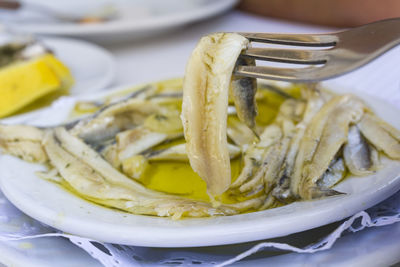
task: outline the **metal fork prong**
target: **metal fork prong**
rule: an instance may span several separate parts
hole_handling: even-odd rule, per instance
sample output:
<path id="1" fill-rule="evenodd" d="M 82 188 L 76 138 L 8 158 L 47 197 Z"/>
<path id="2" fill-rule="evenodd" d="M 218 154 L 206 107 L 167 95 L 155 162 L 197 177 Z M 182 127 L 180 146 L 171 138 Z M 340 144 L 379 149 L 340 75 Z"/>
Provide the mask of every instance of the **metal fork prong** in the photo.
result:
<path id="1" fill-rule="evenodd" d="M 282 49 L 278 50 L 271 49 L 271 46 L 257 49 L 248 47 L 241 57 L 249 57 L 255 60 L 277 61 L 281 62 L 292 63 L 310 64 L 311 66 L 303 68 L 282 68 L 263 66 L 246 66 L 238 62 L 234 72 L 235 75 L 258 78 L 297 82 L 314 82 L 332 78 L 354 70 L 364 65 L 395 46 L 400 44 L 400 18 L 394 18 L 376 22 L 340 32 L 329 34 L 313 34 L 315 35 L 301 34 L 249 33 L 240 33 L 252 42 L 261 42 L 297 46 L 301 46 L 303 51 L 287 50 Z M 307 51 L 306 47 L 330 47 L 329 49 L 323 49 Z M 315 65 L 321 63 L 319 66 Z"/>
<path id="2" fill-rule="evenodd" d="M 269 61 L 289 63 L 300 64 L 323 64 L 327 62 L 329 50 L 302 50 L 286 49 L 264 48 L 247 48 L 240 56 L 249 57 L 258 60 L 264 60 Z"/>
<path id="3" fill-rule="evenodd" d="M 251 77 L 255 78 L 276 80 L 296 82 L 303 82 L 318 81 L 326 78 L 321 71 L 315 71 L 318 69 L 323 69 L 323 67 L 317 67 L 313 66 L 302 68 L 282 68 L 263 66 L 237 66 L 233 74 L 238 76 Z"/>
<path id="4" fill-rule="evenodd" d="M 251 41 L 257 42 L 277 44 L 298 46 L 321 47 L 334 46 L 338 42 L 338 38 L 336 35 L 326 34 L 316 34 L 312 35 L 306 34 L 283 34 L 261 33 L 238 33 L 247 38 Z"/>

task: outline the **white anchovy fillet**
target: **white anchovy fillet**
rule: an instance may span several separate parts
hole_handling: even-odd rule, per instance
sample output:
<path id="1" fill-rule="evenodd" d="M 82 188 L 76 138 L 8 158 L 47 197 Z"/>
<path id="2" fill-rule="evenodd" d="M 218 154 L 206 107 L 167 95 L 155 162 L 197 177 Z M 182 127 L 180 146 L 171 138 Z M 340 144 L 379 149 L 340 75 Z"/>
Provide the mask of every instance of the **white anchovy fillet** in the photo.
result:
<path id="1" fill-rule="evenodd" d="M 192 167 L 207 184 L 208 193 L 212 196 L 220 195 L 227 190 L 231 182 L 230 160 L 227 145 L 227 118 L 228 94 L 233 70 L 236 62 L 242 50 L 248 46 L 248 40 L 238 34 L 222 33 L 216 33 L 202 38 L 192 53 L 186 68 L 183 86 L 182 120 L 187 147 L 188 156 Z"/>
<path id="2" fill-rule="evenodd" d="M 287 156 L 294 133 L 295 127 L 292 121 L 284 120 L 282 123 L 283 134 L 282 138 L 275 148 L 278 151 L 274 151 L 266 158 L 265 162 L 268 168 L 266 172 L 264 177 L 265 187 L 265 191 L 268 192 L 278 183 L 285 183 L 289 178 L 287 174 L 288 172 L 290 161 L 288 162 Z"/>
<path id="3" fill-rule="evenodd" d="M 74 123 L 68 125 L 72 134 L 76 135 L 85 140 L 85 142 L 96 144 L 115 136 L 118 132 L 133 128 L 141 124 L 148 115 L 159 112 L 161 107 L 150 101 L 135 98 L 131 98 L 120 102 L 111 104 L 103 108 L 90 117 L 82 119 Z"/>
<path id="4" fill-rule="evenodd" d="M 282 133 L 276 134 L 274 136 L 275 139 L 270 149 L 266 150 L 261 166 L 257 172 L 251 180 L 241 186 L 240 189 L 242 192 L 251 189 L 258 188 L 262 187 L 267 194 L 268 194 L 277 181 L 280 174 L 285 161 L 285 157 L 287 153 L 294 130 L 294 123 L 288 120 L 284 120 L 280 126 Z"/>
<path id="5" fill-rule="evenodd" d="M 230 187 L 233 188 L 241 187 L 244 183 L 253 177 L 262 165 L 266 155 L 268 154 L 268 149 L 279 141 L 282 135 L 281 128 L 273 124 L 266 127 L 260 137 L 260 141 L 250 146 L 246 152 L 245 152 L 243 161 L 244 165 L 240 174 L 236 180 L 232 183 Z"/>
<path id="6" fill-rule="evenodd" d="M 54 137 L 52 132 L 48 132 L 44 141 L 44 146 L 49 157 L 52 163 L 56 168 L 64 179 L 75 189 L 81 194 L 96 198 L 116 199 L 120 198 L 121 199 L 136 200 L 135 194 L 132 194 L 131 188 L 123 187 L 119 185 L 110 186 L 112 185 L 97 172 L 78 158 L 75 157 L 69 153 L 59 145 Z"/>
<path id="7" fill-rule="evenodd" d="M 257 89 L 257 81 L 255 78 L 245 77 L 233 77 L 232 82 L 230 88 L 230 93 L 234 100 L 238 118 L 244 123 L 251 129 L 256 133 L 256 125 L 255 118 L 257 114 L 257 110 L 256 101 L 255 97 Z M 237 64 L 244 65 L 255 65 L 255 59 L 238 58 Z"/>
<path id="8" fill-rule="evenodd" d="M 400 131 L 396 129 L 382 120 L 375 116 L 371 114 L 365 114 L 362 119 L 358 125 L 360 130 L 367 140 L 375 146 L 378 150 L 382 150 L 386 155 L 393 159 L 400 160 Z"/>
<path id="9" fill-rule="evenodd" d="M 253 131 L 251 130 L 243 123 L 236 118 L 232 116 L 228 117 L 228 123 L 227 134 L 230 139 L 237 145 L 241 147 L 244 151 L 250 146 L 255 139 L 255 136 Z"/>
<path id="10" fill-rule="evenodd" d="M 128 95 L 124 95 L 122 96 L 118 94 L 107 98 L 103 100 L 85 101 L 80 101 L 76 103 L 75 108 L 76 110 L 84 112 L 88 112 L 99 109 L 104 110 L 105 107 L 108 106 L 125 101 L 132 98 L 139 99 L 143 100 L 153 96 L 156 92 L 158 88 L 154 85 L 150 84 L 151 85 L 146 85 L 142 88 L 138 88 L 133 92 Z"/>
<path id="11" fill-rule="evenodd" d="M 35 127 L 24 125 L 1 125 L 0 123 L 0 140 L 5 141 L 10 141 L 18 139 L 28 141 L 42 142 L 41 141 L 44 135 L 43 131 Z"/>
<path id="12" fill-rule="evenodd" d="M 85 163 L 97 172 L 101 173 L 103 177 L 107 179 L 111 183 L 117 185 L 123 186 L 142 193 L 151 192 L 151 191 L 131 180 L 114 168 L 106 161 L 95 151 L 85 144 L 82 140 L 77 137 L 73 135 L 63 128 L 56 128 L 54 131 L 54 135 L 66 151 Z"/>
<path id="13" fill-rule="evenodd" d="M 339 182 L 344 176 L 345 174 L 345 166 L 343 161 L 342 158 L 335 158 L 331 163 L 329 167 L 318 182 L 317 181 L 318 186 L 322 188 L 327 189 L 333 186 Z"/>
<path id="14" fill-rule="evenodd" d="M 166 110 L 163 115 L 158 113 L 150 115 L 145 119 L 142 126 L 139 126 L 133 129 L 124 131 L 117 134 L 116 138 L 119 160 L 122 161 L 145 151 L 153 147 L 166 141 L 170 141 L 183 136 L 182 129 L 182 124 L 179 118 L 179 113 Z"/>
<path id="15" fill-rule="evenodd" d="M 142 127 L 138 127 L 131 130 L 124 131 L 116 135 L 118 154 L 119 160 L 121 161 L 138 154 L 155 146 L 169 139 L 174 139 L 182 136 L 181 133 L 170 134 L 151 131 L 146 128 Z"/>
<path id="16" fill-rule="evenodd" d="M 42 130 L 31 126 L 21 125 L 0 125 L 0 147 L 3 151 L 21 158 L 26 161 L 43 163 L 47 161 L 47 156 L 42 148 L 41 143 L 44 135 Z"/>
<path id="17" fill-rule="evenodd" d="M 352 125 L 349 130 L 347 142 L 343 148 L 343 157 L 345 161 L 346 165 L 351 173 L 355 175 L 366 175 L 378 169 L 379 165 L 379 155 L 377 150 L 365 140 L 357 126 Z"/>

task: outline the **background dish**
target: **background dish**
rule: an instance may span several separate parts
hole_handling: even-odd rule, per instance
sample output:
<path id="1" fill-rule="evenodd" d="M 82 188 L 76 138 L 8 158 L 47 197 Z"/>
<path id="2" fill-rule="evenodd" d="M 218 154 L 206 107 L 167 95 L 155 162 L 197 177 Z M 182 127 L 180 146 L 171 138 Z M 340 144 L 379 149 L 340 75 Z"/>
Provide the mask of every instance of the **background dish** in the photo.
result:
<path id="1" fill-rule="evenodd" d="M 116 70 L 114 57 L 106 50 L 99 46 L 83 41 L 73 39 L 61 38 L 53 38 L 45 37 L 38 40 L 43 43 L 52 50 L 61 61 L 70 69 L 71 73 L 75 80 L 74 85 L 70 88 L 69 93 L 73 96 L 91 93 L 97 90 L 103 89 L 112 83 L 115 77 L 115 72 Z M 31 112 L 3 119 L 2 122 L 11 123 L 22 123 L 37 115 L 40 110 L 36 110 Z M 8 36 L 1 36 L 0 41 L 2 44 L 11 38 Z"/>
<path id="2" fill-rule="evenodd" d="M 116 68 L 113 56 L 105 49 L 97 45 L 80 40 L 63 38 L 47 38 L 39 38 L 44 44 L 54 51 L 57 56 L 69 67 L 75 80 L 75 85 L 70 90 L 71 95 L 87 94 L 97 90 L 103 89 L 112 83 L 115 75 Z"/>
<path id="3" fill-rule="evenodd" d="M 103 23 L 93 24 L 58 23 L 53 20 L 25 10 L 18 12 L 17 16 L 13 16 L 8 12 L 0 12 L 0 18 L 5 21 L 8 27 L 14 31 L 21 31 L 27 33 L 73 36 L 100 42 L 113 42 L 125 40 L 139 39 L 144 37 L 153 36 L 174 28 L 197 21 L 206 19 L 228 10 L 236 4 L 239 0 L 196 0 L 186 1 L 174 0 L 156 1 L 152 0 L 148 1 L 140 0 L 131 1 L 127 0 L 114 0 L 116 1 L 105 0 L 95 1 L 91 0 L 83 2 L 78 0 L 62 1 L 52 2 L 44 0 L 29 0 L 26 2 L 36 2 L 47 6 L 57 11 L 75 15 L 87 14 L 94 10 L 104 7 L 109 6 L 117 10 L 118 18 Z"/>
<path id="4" fill-rule="evenodd" d="M 10 156 L 0 156 L 0 167 L 2 174 L 0 181 L 1 189 L 10 201 L 25 213 L 38 220 L 63 231 L 105 242 L 142 246 L 161 247 L 175 247 L 204 246 L 230 244 L 257 240 L 287 235 L 309 229 L 340 220 L 367 208 L 385 199 L 397 191 L 400 187 L 400 162 L 386 161 L 385 168 L 372 175 L 361 178 L 348 178 L 335 188 L 349 194 L 315 201 L 303 202 L 298 202 L 279 208 L 258 212 L 233 216 L 173 221 L 169 219 L 134 215 L 104 208 L 81 199 L 64 190 L 57 185 L 37 177 L 34 172 L 43 169 L 41 165 L 27 163 Z M 396 127 L 400 129 L 400 122 L 397 115 L 398 110 L 383 102 L 364 95 L 358 95 L 367 101 L 377 114 Z M 42 114 L 47 119 L 57 113 L 49 110 Z M 336 87 L 332 86 L 337 93 L 350 92 L 350 90 L 340 90 Z M 58 122 L 64 120 L 58 114 Z M 63 108 L 71 108 L 70 103 Z M 64 109 L 59 106 L 58 110 Z"/>

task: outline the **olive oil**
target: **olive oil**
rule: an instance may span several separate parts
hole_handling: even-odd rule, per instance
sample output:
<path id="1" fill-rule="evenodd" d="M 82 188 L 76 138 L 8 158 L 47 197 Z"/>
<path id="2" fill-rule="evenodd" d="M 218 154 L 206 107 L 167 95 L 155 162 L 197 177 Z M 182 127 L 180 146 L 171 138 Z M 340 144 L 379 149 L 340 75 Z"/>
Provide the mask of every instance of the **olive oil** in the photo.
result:
<path id="1" fill-rule="evenodd" d="M 166 161 L 164 162 L 159 162 L 151 163 L 150 166 L 140 179 L 141 182 L 148 188 L 167 193 L 179 195 L 198 200 L 209 201 L 209 196 L 207 195 L 206 184 L 198 175 L 198 174 L 193 171 L 188 162 L 176 162 Z M 231 161 L 232 178 L 236 179 L 240 172 L 241 166 L 241 159 L 236 159 Z M 223 196 L 229 199 L 229 195 Z"/>

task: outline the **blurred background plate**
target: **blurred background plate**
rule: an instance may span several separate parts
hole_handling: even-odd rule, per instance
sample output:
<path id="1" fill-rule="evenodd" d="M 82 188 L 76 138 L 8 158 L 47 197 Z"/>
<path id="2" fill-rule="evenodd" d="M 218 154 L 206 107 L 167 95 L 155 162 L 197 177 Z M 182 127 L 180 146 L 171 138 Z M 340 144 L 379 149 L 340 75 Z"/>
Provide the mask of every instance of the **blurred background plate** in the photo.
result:
<path id="1" fill-rule="evenodd" d="M 239 0 L 192 0 L 188 1 L 174 0 L 157 1 L 153 0 L 89 0 L 85 1 L 73 0 L 56 1 L 36 0 L 24 0 L 28 3 L 38 3 L 55 11 L 74 16 L 82 17 L 92 13 L 97 13 L 102 10 L 110 9 L 114 10 L 116 18 L 105 22 L 87 24 L 77 23 L 71 23 L 54 20 L 51 16 L 37 12 L 27 8 L 19 11 L 0 11 L 0 18 L 7 28 L 13 31 L 39 34 L 73 36 L 87 39 L 99 42 L 118 42 L 126 40 L 138 39 L 150 36 L 154 36 L 176 27 L 197 21 L 203 20 L 231 9 Z"/>
<path id="2" fill-rule="evenodd" d="M 115 76 L 116 67 L 113 56 L 105 49 L 99 46 L 84 41 L 64 38 L 42 38 L 39 40 L 52 50 L 53 50 L 57 57 L 69 67 L 75 80 L 75 84 L 70 90 L 70 94 L 74 95 L 90 93 L 97 90 L 103 89 L 112 83 Z"/>
<path id="3" fill-rule="evenodd" d="M 100 90 L 105 88 L 112 83 L 115 77 L 116 66 L 114 58 L 108 51 L 101 47 L 87 42 L 73 39 L 61 38 L 49 38 L 40 38 L 39 41 L 45 44 L 45 46 L 51 49 L 54 53 L 70 70 L 75 80 L 75 84 L 69 89 L 69 95 L 73 96 L 78 95 L 92 93 L 97 90 Z M 11 123 L 24 123 L 33 117 L 37 116 L 39 109 L 32 109 L 29 112 L 3 119 L 2 122 Z M 4 43 L 8 40 L 10 40 L 10 36 L 2 35 L 4 36 L 0 36 L 0 43 Z M 43 107 L 52 103 L 44 103 L 39 107 Z"/>

